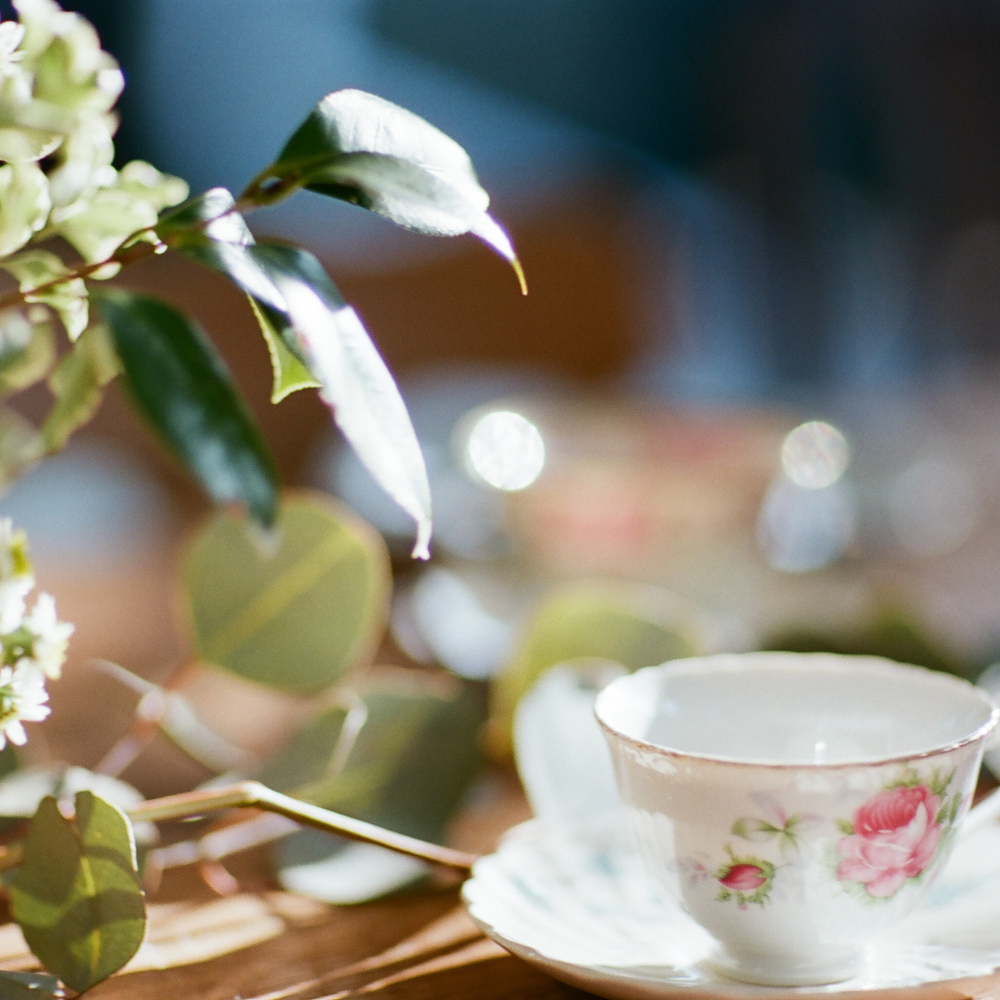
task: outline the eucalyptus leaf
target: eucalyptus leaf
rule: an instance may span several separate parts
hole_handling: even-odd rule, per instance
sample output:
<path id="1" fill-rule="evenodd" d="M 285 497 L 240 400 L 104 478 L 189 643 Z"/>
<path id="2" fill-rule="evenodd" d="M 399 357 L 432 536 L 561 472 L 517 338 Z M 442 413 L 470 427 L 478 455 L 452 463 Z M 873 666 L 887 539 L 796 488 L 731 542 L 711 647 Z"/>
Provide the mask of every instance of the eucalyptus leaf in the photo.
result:
<path id="1" fill-rule="evenodd" d="M 85 790 L 77 795 L 75 820 L 64 819 L 54 798 L 45 797 L 34 817 L 12 891 L 12 911 L 31 950 L 47 969 L 77 991 L 85 991 L 123 967 L 139 948 L 145 932 L 145 908 L 136 865 L 135 845 L 129 821 L 117 807 Z"/>
<path id="2" fill-rule="evenodd" d="M 430 489 L 420 445 L 395 381 L 354 310 L 346 305 L 316 257 L 301 249 L 261 241 L 247 250 L 266 271 L 283 297 L 285 324 L 278 331 L 293 354 L 305 363 L 311 373 L 321 384 L 320 394 L 351 447 L 386 492 L 416 521 L 417 533 L 413 556 L 428 559 L 432 522 Z"/>
<path id="3" fill-rule="evenodd" d="M 75 341 L 88 325 L 88 297 L 85 282 L 79 278 L 70 278 L 39 294 L 27 294 L 24 301 L 41 303 L 49 306 L 56 312 L 63 324 L 70 339 Z M 29 293 L 34 289 L 53 282 L 71 272 L 56 254 L 41 250 L 31 250 L 3 260 L 0 265 L 17 279 L 21 293 Z"/>
<path id="4" fill-rule="evenodd" d="M 386 678 L 372 678 L 354 691 L 365 709 L 365 722 L 356 733 L 348 732 L 347 754 L 343 754 L 347 713 L 341 708 L 326 709 L 311 721 L 261 776 L 264 782 L 306 800 L 423 839 L 439 842 L 481 765 L 477 733 L 486 713 L 481 693 L 467 683 L 431 676 L 422 679 L 394 674 Z M 423 866 L 393 858 L 370 846 L 349 844 L 336 837 L 312 831 L 299 831 L 278 844 L 275 853 L 279 879 L 288 890 L 303 892 L 329 902 L 357 903 L 391 892 L 423 876 Z"/>
<path id="5" fill-rule="evenodd" d="M 44 974 L 0 971 L 0 1000 L 61 1000 L 67 996 L 66 991 L 56 977 Z"/>
<path id="6" fill-rule="evenodd" d="M 263 783 L 320 806 L 360 818 L 396 831 L 429 840 L 439 839 L 479 767 L 478 730 L 485 717 L 485 705 L 477 688 L 450 677 L 414 677 L 393 673 L 387 678 L 372 678 L 353 689 L 365 706 L 366 716 L 339 768 L 330 765 L 340 759 L 338 742 L 347 714 L 338 706 L 317 715 L 261 775 Z"/>
<path id="7" fill-rule="evenodd" d="M 457 142 L 415 114 L 377 96 L 359 90 L 345 89 L 327 95 L 294 133 L 269 169 L 242 196 L 266 205 L 300 187 L 362 206 L 410 229 L 427 235 L 452 236 L 472 232 L 510 260 L 524 283 L 519 264 L 508 239 L 487 213 L 490 198 L 479 182 L 468 154 Z"/>
<path id="8" fill-rule="evenodd" d="M 108 325 L 133 398 L 155 430 L 217 502 L 243 502 L 257 522 L 270 527 L 277 509 L 277 474 L 272 459 L 253 420 L 232 381 L 227 368 L 202 330 L 192 321 L 164 303 L 137 293 L 107 288 L 92 292 Z"/>
<path id="9" fill-rule="evenodd" d="M 89 328 L 57 365 L 47 381 L 55 401 L 41 429 L 45 449 L 50 452 L 61 449 L 74 431 L 88 422 L 96 412 L 102 400 L 104 387 L 122 370 L 107 327 L 100 324 Z"/>
<path id="10" fill-rule="evenodd" d="M 183 584 L 198 656 L 252 681 L 303 693 L 320 691 L 372 655 L 384 630 L 391 580 L 387 550 L 377 532 L 331 500 L 317 495 L 292 493 L 284 498 L 272 537 L 262 543 L 245 522 L 220 511 L 193 541 L 183 567 Z"/>
<path id="11" fill-rule="evenodd" d="M 491 694 L 490 746 L 498 753 L 510 753 L 513 715 L 518 702 L 547 669 L 559 663 L 583 659 L 615 661 L 630 671 L 672 659 L 708 652 L 714 639 L 700 610 L 668 592 L 655 588 L 588 582 L 560 585 L 543 598 L 532 616 L 514 657 L 494 679 Z"/>

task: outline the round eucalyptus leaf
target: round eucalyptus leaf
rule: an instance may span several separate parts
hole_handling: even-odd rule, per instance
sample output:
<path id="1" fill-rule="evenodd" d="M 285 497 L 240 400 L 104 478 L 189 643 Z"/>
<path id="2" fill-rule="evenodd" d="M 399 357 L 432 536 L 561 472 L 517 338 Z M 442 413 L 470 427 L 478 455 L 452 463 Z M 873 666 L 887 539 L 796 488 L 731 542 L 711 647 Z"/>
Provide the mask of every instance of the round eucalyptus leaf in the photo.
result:
<path id="1" fill-rule="evenodd" d="M 658 588 L 629 586 L 624 584 L 574 583 L 559 587 L 544 597 L 530 621 L 515 656 L 494 679 L 491 694 L 491 716 L 488 734 L 491 749 L 502 756 L 510 753 L 513 716 L 518 702 L 548 668 L 563 662 L 585 659 L 618 662 L 630 671 L 680 657 L 709 652 L 715 640 L 705 613 L 674 595 Z"/>
<path id="2" fill-rule="evenodd" d="M 372 655 L 384 631 L 391 584 L 389 560 L 385 544 L 375 530 L 330 499 L 312 493 L 288 493 L 283 501 L 273 530 L 265 537 L 245 521 L 221 511 L 194 538 L 183 567 L 183 589 L 199 657 L 253 681 L 300 693 L 318 692 Z"/>
<path id="3" fill-rule="evenodd" d="M 75 819 L 63 817 L 54 797 L 43 799 L 34 817 L 12 891 L 12 911 L 29 947 L 47 970 L 81 993 L 122 968 L 138 950 L 145 932 L 146 920 L 144 901 L 137 871 L 135 845 L 129 821 L 117 807 L 86 790 L 77 794 Z"/>

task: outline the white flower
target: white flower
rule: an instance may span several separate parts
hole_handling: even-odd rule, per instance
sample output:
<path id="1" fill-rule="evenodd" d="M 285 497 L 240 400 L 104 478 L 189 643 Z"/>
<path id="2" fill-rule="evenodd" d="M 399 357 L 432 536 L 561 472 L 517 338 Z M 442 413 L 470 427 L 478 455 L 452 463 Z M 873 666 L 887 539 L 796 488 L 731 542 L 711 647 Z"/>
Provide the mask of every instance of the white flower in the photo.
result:
<path id="1" fill-rule="evenodd" d="M 9 518 L 2 518 L 0 522 L 0 633 L 6 634 L 15 630 L 21 625 L 25 608 L 25 598 L 34 585 L 34 581 L 25 532 L 15 531 Z"/>
<path id="2" fill-rule="evenodd" d="M 4 747 L 8 738 L 13 744 L 22 745 L 28 740 L 22 722 L 27 721 L 32 722 L 44 720 L 50 713 L 44 675 L 28 661 L 22 659 L 13 667 L 7 666 L 0 668 L 0 750 Z"/>
<path id="3" fill-rule="evenodd" d="M 18 69 L 17 65 L 23 57 L 24 53 L 18 50 L 25 33 L 24 26 L 15 21 L 0 22 L 0 78 L 13 75 Z"/>
<path id="4" fill-rule="evenodd" d="M 33 610 L 24 618 L 23 627 L 32 634 L 30 662 L 47 677 L 56 679 L 60 676 L 62 666 L 65 660 L 69 637 L 74 633 L 74 624 L 58 621 L 53 597 L 46 593 L 40 593 Z"/>

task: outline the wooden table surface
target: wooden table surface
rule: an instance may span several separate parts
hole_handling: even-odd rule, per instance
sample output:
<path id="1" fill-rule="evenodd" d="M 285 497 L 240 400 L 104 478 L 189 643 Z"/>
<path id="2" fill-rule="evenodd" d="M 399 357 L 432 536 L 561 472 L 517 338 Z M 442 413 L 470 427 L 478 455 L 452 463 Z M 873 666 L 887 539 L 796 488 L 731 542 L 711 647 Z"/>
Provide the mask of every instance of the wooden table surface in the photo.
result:
<path id="1" fill-rule="evenodd" d="M 167 968 L 118 975 L 90 991 L 87 1000 L 310 1000 L 372 995 L 380 1000 L 438 998 L 561 1000 L 589 995 L 554 980 L 507 953 L 484 936 L 467 917 L 459 899 L 457 880 L 445 874 L 426 885 L 371 903 L 345 908 L 302 903 L 276 892 L 267 875 L 266 857 L 259 852 L 243 856 L 229 867 L 247 892 L 227 905 L 213 895 L 190 868 L 169 874 L 161 890 L 151 900 L 152 922 L 188 920 L 193 933 L 204 932 L 206 914 L 255 913 L 264 900 L 283 916 L 285 929 L 268 940 L 204 961 Z M 530 814 L 513 776 L 501 773 L 493 776 L 485 795 L 459 819 L 450 839 L 456 846 L 478 852 L 492 850 L 501 832 Z M 186 906 L 202 918 L 174 917 L 171 908 Z M 0 963 L 9 967 L 25 967 L 14 960 Z M 252 926 L 254 918 L 243 916 L 243 927 Z"/>

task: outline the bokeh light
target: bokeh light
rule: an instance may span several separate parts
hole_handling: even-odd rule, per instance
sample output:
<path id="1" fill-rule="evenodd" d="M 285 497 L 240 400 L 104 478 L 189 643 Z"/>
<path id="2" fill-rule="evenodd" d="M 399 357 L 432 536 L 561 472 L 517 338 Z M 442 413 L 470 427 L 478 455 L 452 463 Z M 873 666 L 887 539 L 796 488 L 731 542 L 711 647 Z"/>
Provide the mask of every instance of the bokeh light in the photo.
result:
<path id="1" fill-rule="evenodd" d="M 784 472 L 795 484 L 806 489 L 818 490 L 831 486 L 845 473 L 850 460 L 850 451 L 846 438 L 837 428 L 828 423 L 820 421 L 811 421 L 799 425 L 788 434 L 782 445 L 781 460 Z"/>
<path id="2" fill-rule="evenodd" d="M 526 488 L 538 478 L 545 464 L 545 446 L 538 428 L 521 414 L 507 410 L 489 412 L 478 420 L 469 435 L 466 447 L 467 466 L 483 481 L 494 488 L 506 491 L 516 491 Z"/>

